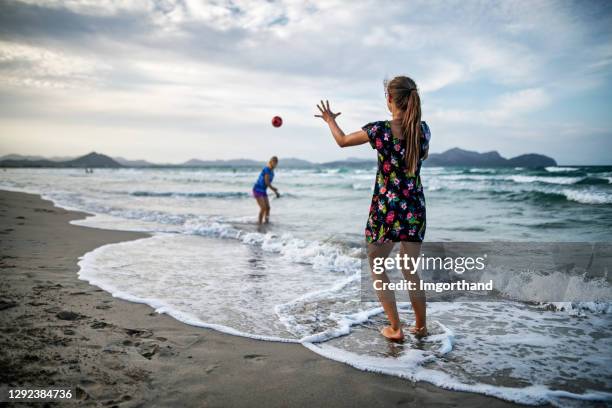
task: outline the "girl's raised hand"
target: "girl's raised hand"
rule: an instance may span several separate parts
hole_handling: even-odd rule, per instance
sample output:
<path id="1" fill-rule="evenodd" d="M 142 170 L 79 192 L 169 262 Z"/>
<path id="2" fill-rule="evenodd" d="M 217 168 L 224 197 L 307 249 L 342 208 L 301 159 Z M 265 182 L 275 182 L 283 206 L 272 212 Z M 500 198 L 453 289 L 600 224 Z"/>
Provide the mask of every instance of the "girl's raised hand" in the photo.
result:
<path id="1" fill-rule="evenodd" d="M 313 116 L 322 118 L 326 123 L 329 123 L 336 119 L 335 118 L 341 114 L 341 112 L 335 113 L 332 112 L 330 108 L 329 102 L 326 100 L 325 105 L 321 99 L 320 103 L 320 107 L 317 103 L 317 107 L 321 114 L 319 115 L 316 114 Z"/>

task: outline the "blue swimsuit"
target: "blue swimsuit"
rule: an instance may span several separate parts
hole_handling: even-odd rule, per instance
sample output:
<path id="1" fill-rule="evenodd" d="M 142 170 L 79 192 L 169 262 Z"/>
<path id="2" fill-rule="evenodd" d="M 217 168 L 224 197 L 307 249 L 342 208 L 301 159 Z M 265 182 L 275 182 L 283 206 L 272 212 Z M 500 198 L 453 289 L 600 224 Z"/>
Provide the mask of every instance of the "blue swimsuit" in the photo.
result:
<path id="1" fill-rule="evenodd" d="M 272 183 L 274 176 L 274 171 L 270 167 L 266 166 L 261 172 L 256 182 L 253 187 L 253 193 L 255 197 L 262 196 L 267 196 L 267 186 L 265 180 L 265 175 L 268 174 L 269 176 L 269 183 Z"/>

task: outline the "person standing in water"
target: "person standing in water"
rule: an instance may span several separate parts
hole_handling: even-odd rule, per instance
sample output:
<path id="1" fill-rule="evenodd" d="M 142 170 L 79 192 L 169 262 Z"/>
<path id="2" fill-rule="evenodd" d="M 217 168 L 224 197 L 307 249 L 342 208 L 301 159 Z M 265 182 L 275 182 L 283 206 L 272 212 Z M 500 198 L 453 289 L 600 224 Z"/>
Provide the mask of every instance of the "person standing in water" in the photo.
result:
<path id="1" fill-rule="evenodd" d="M 337 144 L 341 147 L 357 146 L 368 142 L 377 151 L 378 165 L 373 195 L 365 231 L 369 263 L 372 271 L 375 258 L 387 258 L 396 242 L 400 242 L 400 256 L 419 257 L 421 244 L 424 238 L 426 226 L 425 200 L 420 176 L 421 162 L 427 158 L 431 134 L 428 126 L 421 118 L 421 104 L 416 84 L 410 77 L 398 76 L 385 83 L 385 93 L 387 106 L 392 115 L 392 120 L 371 122 L 363 126 L 361 130 L 346 135 L 336 122 L 336 118 L 341 112 L 333 113 L 328 101 L 317 106 L 320 112 L 316 117 L 322 118 L 327 124 Z M 376 291 L 390 324 L 381 330 L 382 335 L 393 341 L 403 341 L 404 335 L 399 318 L 394 292 L 389 290 Z M 418 290 L 410 290 L 409 295 L 415 315 L 415 324 L 408 329 L 415 337 L 427 336 L 425 292 Z M 402 269 L 402 273 L 407 281 L 415 282 L 418 289 L 419 277 L 416 270 Z M 388 283 L 389 279 L 385 271 L 380 274 L 372 274 L 373 279 Z"/>
<path id="2" fill-rule="evenodd" d="M 267 193 L 268 186 L 272 190 L 273 190 L 277 197 L 280 197 L 278 190 L 271 184 L 274 177 L 274 170 L 278 164 L 278 158 L 274 155 L 262 170 L 256 182 L 253 187 L 253 195 L 257 202 L 260 208 L 258 219 L 258 224 L 269 223 L 270 205 Z"/>

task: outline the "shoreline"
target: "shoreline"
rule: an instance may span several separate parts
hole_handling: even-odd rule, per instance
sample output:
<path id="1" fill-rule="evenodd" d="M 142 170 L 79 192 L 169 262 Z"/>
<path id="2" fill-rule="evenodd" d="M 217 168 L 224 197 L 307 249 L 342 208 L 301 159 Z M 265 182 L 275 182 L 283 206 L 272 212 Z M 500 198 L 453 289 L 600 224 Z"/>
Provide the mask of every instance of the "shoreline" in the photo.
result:
<path id="1" fill-rule="evenodd" d="M 150 306 L 121 300 L 77 277 L 78 257 L 103 245 L 146 237 L 150 234 L 100 229 L 73 225 L 69 221 L 83 218 L 89 214 L 61 209 L 37 195 L 1 190 L 0 195 L 1 240 L 2 256 L 0 267 L 4 276 L 0 285 L 0 372 L 2 385 L 71 386 L 77 389 L 77 401 L 82 405 L 147 406 L 307 406 L 387 406 L 391 405 L 422 406 L 459 405 L 518 406 L 496 398 L 476 394 L 444 390 L 427 383 L 415 383 L 395 377 L 362 371 L 319 355 L 298 344 L 254 340 L 187 325 L 167 315 L 156 313 Z"/>

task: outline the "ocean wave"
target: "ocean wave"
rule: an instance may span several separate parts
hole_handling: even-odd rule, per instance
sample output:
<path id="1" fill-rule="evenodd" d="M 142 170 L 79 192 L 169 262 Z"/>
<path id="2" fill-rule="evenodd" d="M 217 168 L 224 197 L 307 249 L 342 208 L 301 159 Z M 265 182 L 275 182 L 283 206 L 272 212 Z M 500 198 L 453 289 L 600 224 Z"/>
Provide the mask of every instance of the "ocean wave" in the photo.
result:
<path id="1" fill-rule="evenodd" d="M 571 201 L 582 204 L 595 205 L 612 204 L 612 192 L 597 188 L 602 182 L 595 182 L 591 185 L 579 182 L 570 184 L 570 179 L 560 183 L 537 183 L 541 177 L 533 176 L 523 176 L 517 180 L 524 181 L 511 184 L 505 184 L 501 183 L 493 184 L 480 182 L 475 184 L 474 180 L 482 180 L 479 176 L 471 176 L 473 180 L 464 180 L 460 176 L 449 179 L 447 183 L 439 178 L 431 178 L 423 182 L 427 191 L 463 191 L 487 193 L 494 195 L 502 195 L 507 199 L 515 201 L 523 201 L 531 198 L 534 202 L 543 203 L 554 201 Z M 588 178 L 579 178 L 586 181 Z"/>
<path id="2" fill-rule="evenodd" d="M 156 197 L 163 198 L 167 197 L 186 198 L 208 198 L 231 199 L 239 199 L 251 197 L 253 196 L 250 192 L 238 191 L 231 191 L 221 192 L 217 191 L 203 192 L 166 192 L 144 191 L 133 191 L 126 194 L 136 197 Z M 281 193 L 281 197 L 295 198 L 299 195 L 292 193 Z"/>
<path id="3" fill-rule="evenodd" d="M 574 177 L 558 176 L 553 177 L 549 176 L 539 176 L 517 175 L 508 176 L 509 179 L 517 183 L 535 183 L 552 184 L 569 185 L 573 184 L 580 185 L 604 185 L 611 184 L 612 178 L 605 178 L 594 176 L 578 176 Z"/>
<path id="4" fill-rule="evenodd" d="M 174 197 L 197 198 L 243 198 L 251 196 L 246 192 L 237 192 L 235 191 L 223 192 L 166 192 L 144 191 L 134 191 L 129 193 L 130 195 L 138 197 Z"/>
<path id="5" fill-rule="evenodd" d="M 288 233 L 280 235 L 269 233 L 249 232 L 251 233 L 242 233 L 237 236 L 243 243 L 260 246 L 263 250 L 279 254 L 285 259 L 291 262 L 311 265 L 316 269 L 320 269 L 348 274 L 354 274 L 359 272 L 361 264 L 361 260 L 351 255 L 347 255 L 341 248 L 336 245 L 317 241 L 309 241 L 297 238 Z"/>
<path id="6" fill-rule="evenodd" d="M 577 202 L 583 204 L 612 204 L 612 194 L 607 193 L 600 191 L 585 191 L 577 190 L 565 189 L 561 192 L 566 198 L 567 200 Z"/>
<path id="7" fill-rule="evenodd" d="M 568 226 L 568 221 L 542 221 L 544 222 L 538 222 L 529 224 L 517 223 L 513 224 L 521 227 L 524 227 L 536 229 L 544 228 L 545 229 L 562 229 Z"/>
<path id="8" fill-rule="evenodd" d="M 601 278 L 587 278 L 582 275 L 574 275 L 564 272 L 553 272 L 549 274 L 539 273 L 535 271 L 515 272 L 500 271 L 488 268 L 478 280 L 483 281 L 493 280 L 493 288 L 506 299 L 530 303 L 550 303 L 551 298 L 564 302 L 564 304 L 589 302 L 612 305 L 612 289 L 606 280 Z"/>
<path id="9" fill-rule="evenodd" d="M 374 187 L 370 184 L 369 184 L 356 183 L 352 184 L 352 189 L 355 190 L 372 190 L 373 188 Z"/>
<path id="10" fill-rule="evenodd" d="M 556 184 L 567 185 L 571 184 L 575 184 L 585 180 L 585 177 L 552 177 L 540 176 L 518 175 L 512 175 L 505 178 L 516 183 L 535 183 Z"/>
<path id="11" fill-rule="evenodd" d="M 573 167 L 563 167 L 552 166 L 548 167 L 545 167 L 545 170 L 552 173 L 565 172 L 572 172 L 580 170 L 579 168 Z"/>
<path id="12" fill-rule="evenodd" d="M 532 190 L 514 191 L 502 190 L 492 191 L 497 194 L 503 194 L 508 198 L 517 201 L 532 200 L 532 202 L 544 204 L 552 202 L 572 201 L 580 204 L 593 205 L 600 205 L 612 203 L 612 194 L 600 191 L 588 190 L 579 190 L 571 189 L 553 190 L 536 189 Z"/>
<path id="13" fill-rule="evenodd" d="M 238 240 L 245 244 L 258 246 L 265 251 L 278 254 L 288 261 L 295 263 L 311 265 L 316 269 L 349 274 L 359 273 L 361 262 L 354 253 L 348 254 L 340 245 L 317 241 L 311 241 L 298 238 L 289 233 L 277 234 L 270 232 L 266 233 L 245 231 L 231 224 L 212 220 L 191 219 L 186 221 L 183 227 L 184 233 L 203 236 Z"/>
<path id="14" fill-rule="evenodd" d="M 499 169 L 487 168 L 471 168 L 465 171 L 468 173 L 472 173 L 491 174 L 495 174 L 499 173 L 500 170 Z"/>
<path id="15" fill-rule="evenodd" d="M 463 181 L 478 181 L 489 180 L 504 179 L 507 177 L 502 175 L 478 174 L 469 174 L 462 173 L 458 174 L 449 174 L 436 176 L 429 178 L 432 179 L 440 180 Z"/>
<path id="16" fill-rule="evenodd" d="M 487 173 L 469 172 L 471 173 L 453 174 L 449 174 L 431 177 L 428 179 L 441 180 L 445 180 L 457 182 L 479 182 L 490 185 L 498 184 L 501 182 L 510 182 L 518 184 L 533 184 L 537 183 L 544 184 L 573 185 L 573 184 L 584 185 L 612 184 L 612 177 L 603 177 L 599 175 L 576 175 L 572 176 L 558 175 L 554 175 L 544 176 L 540 175 L 500 174 L 491 174 Z"/>
<path id="17" fill-rule="evenodd" d="M 612 177 L 604 177 L 606 178 L 589 176 L 584 178 L 576 183 L 574 184 L 585 185 L 601 185 L 612 184 Z"/>

